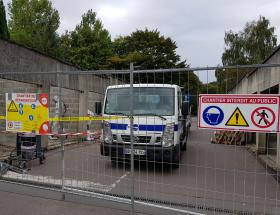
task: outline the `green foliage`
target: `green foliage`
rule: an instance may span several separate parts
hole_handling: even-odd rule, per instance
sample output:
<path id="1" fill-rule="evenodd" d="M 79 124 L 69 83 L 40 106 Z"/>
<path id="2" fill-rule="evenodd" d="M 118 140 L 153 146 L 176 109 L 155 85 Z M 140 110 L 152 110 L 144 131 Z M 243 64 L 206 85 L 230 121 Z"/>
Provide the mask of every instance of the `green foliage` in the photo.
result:
<path id="1" fill-rule="evenodd" d="M 201 92 L 199 93 L 208 94 L 216 94 L 220 91 L 218 91 L 218 87 L 217 82 L 209 82 L 211 83 L 206 83 L 202 85 Z"/>
<path id="2" fill-rule="evenodd" d="M 260 63 L 267 57 L 269 56 L 277 44 L 277 38 L 275 34 L 274 35 L 275 28 L 270 26 L 269 20 L 264 17 L 260 16 L 259 20 L 247 23 L 242 31 L 238 33 L 234 33 L 233 31 L 229 31 L 225 33 L 225 50 L 222 56 L 223 65 L 244 65 Z M 219 86 L 219 90 L 224 92 L 232 88 L 236 83 L 238 81 L 248 73 L 249 69 L 228 69 L 223 71 L 219 70 L 216 71 L 216 76 Z M 228 82 L 223 81 L 226 79 Z"/>
<path id="3" fill-rule="evenodd" d="M 245 28 L 241 32 L 237 33 L 230 31 L 225 33 L 225 43 L 226 47 L 222 57 L 222 61 L 224 65 L 247 64 L 261 63 L 271 52 L 275 48 L 277 44 L 277 38 L 275 34 L 274 35 L 275 28 L 270 26 L 269 20 L 261 16 L 257 22 L 255 21 L 246 24 Z"/>
<path id="4" fill-rule="evenodd" d="M 140 69 L 153 69 L 176 68 L 180 67 L 182 68 L 186 67 L 185 61 L 180 62 L 180 56 L 176 54 L 177 44 L 170 38 L 159 34 L 161 33 L 157 30 L 151 30 L 146 29 L 144 30 L 137 30 L 129 35 L 125 36 L 118 37 L 113 43 L 114 51 L 114 56 L 111 57 L 107 68 L 116 69 L 126 69 L 129 67 L 129 63 L 132 62 Z M 153 83 L 168 83 L 179 84 L 180 82 L 178 73 L 160 73 L 156 75 L 156 77 L 152 74 L 139 75 L 135 80 L 136 82 Z"/>
<path id="5" fill-rule="evenodd" d="M 48 0 L 13 0 L 9 5 L 9 11 L 10 17 L 9 26 L 11 38 L 13 40 L 16 42 L 38 50 L 44 52 L 51 54 L 55 54 L 58 38 L 56 31 L 58 29 L 60 21 L 59 14 L 57 10 L 52 7 L 52 3 Z"/>
<path id="6" fill-rule="evenodd" d="M 226 93 L 234 87 L 247 73 L 251 71 L 249 68 L 229 68 L 231 69 L 216 70 L 215 73 L 217 79 L 218 91 L 220 93 Z"/>
<path id="7" fill-rule="evenodd" d="M 129 69 L 129 62 L 133 62 L 137 69 L 157 69 L 180 68 L 187 68 L 186 61 L 181 61 L 179 56 L 176 52 L 177 47 L 176 42 L 169 37 L 166 37 L 160 34 L 159 30 L 151 30 L 146 29 L 144 30 L 137 30 L 130 35 L 118 37 L 113 43 L 114 51 L 114 56 L 111 57 L 107 68 L 116 69 Z M 191 103 L 193 106 L 194 114 L 196 114 L 197 104 L 197 95 L 199 94 L 202 84 L 197 76 L 192 71 L 182 73 L 172 72 L 141 74 L 135 75 L 134 80 L 137 83 L 155 83 L 176 84 L 184 88 L 184 94 L 188 94 L 192 96 Z"/>
<path id="8" fill-rule="evenodd" d="M 180 86 L 184 87 L 184 94 L 186 95 L 190 95 L 190 103 L 192 107 L 192 113 L 193 115 L 197 115 L 198 103 L 199 94 L 201 94 L 203 89 L 203 85 L 196 74 L 192 71 L 189 72 L 184 74 L 181 78 L 181 82 Z"/>
<path id="9" fill-rule="evenodd" d="M 59 47 L 60 56 L 71 63 L 79 66 L 84 69 L 88 70 L 93 69 L 102 69 L 107 63 L 108 58 L 112 56 L 112 45 L 111 38 L 108 31 L 104 29 L 101 21 L 96 18 L 96 13 L 90 10 L 82 16 L 82 20 L 80 24 L 76 26 L 75 30 L 71 32 L 67 32 L 61 37 L 60 42 L 60 49 Z"/>
<path id="10" fill-rule="evenodd" d="M 180 62 L 180 56 L 176 54 L 177 45 L 171 38 L 162 36 L 159 31 L 155 30 L 150 31 L 147 29 L 143 30 L 137 30 L 128 36 L 122 37 L 117 38 L 114 42 L 114 56 L 110 60 L 108 67 L 113 68 L 121 69 L 128 68 L 130 62 L 134 61 L 134 65 L 141 66 L 141 69 L 149 69 L 172 68 L 185 67 L 185 61 Z"/>
<path id="11" fill-rule="evenodd" d="M 7 25 L 6 15 L 5 11 L 5 7 L 2 0 L 0 0 L 0 38 L 7 39 L 9 39 L 9 33 Z"/>

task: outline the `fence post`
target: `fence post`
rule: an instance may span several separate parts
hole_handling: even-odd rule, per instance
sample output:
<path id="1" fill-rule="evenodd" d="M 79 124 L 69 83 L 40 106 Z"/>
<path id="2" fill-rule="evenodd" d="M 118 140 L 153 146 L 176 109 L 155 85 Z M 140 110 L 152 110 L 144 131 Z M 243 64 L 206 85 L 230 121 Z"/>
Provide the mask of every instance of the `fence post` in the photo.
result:
<path id="1" fill-rule="evenodd" d="M 65 200 L 64 185 L 65 187 L 65 165 L 64 154 L 65 150 L 64 145 L 64 136 L 60 136 L 61 152 L 61 184 L 62 196 L 62 200 Z M 63 110 L 62 95 L 62 79 L 61 74 L 58 74 L 59 92 L 59 98 L 58 102 L 59 108 L 59 117 L 62 117 Z M 63 126 L 64 126 L 62 121 L 60 121 L 59 124 L 59 134 L 62 134 L 64 130 Z"/>
<path id="2" fill-rule="evenodd" d="M 134 143 L 133 130 L 134 119 L 133 116 L 133 81 L 134 83 L 133 76 L 134 67 L 133 63 L 130 63 L 130 101 L 130 133 L 131 151 L 130 161 L 131 169 L 131 214 L 134 215 L 134 177 L 134 146 L 133 141 Z"/>

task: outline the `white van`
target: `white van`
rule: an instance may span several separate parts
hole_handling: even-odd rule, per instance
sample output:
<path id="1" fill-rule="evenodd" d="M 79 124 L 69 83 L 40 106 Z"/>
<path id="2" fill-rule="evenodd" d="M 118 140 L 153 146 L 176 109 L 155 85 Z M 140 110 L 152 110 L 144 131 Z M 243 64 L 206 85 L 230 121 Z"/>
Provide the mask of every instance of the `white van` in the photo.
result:
<path id="1" fill-rule="evenodd" d="M 189 102 L 183 102 L 181 89 L 178 85 L 158 84 L 133 84 L 133 116 L 134 122 L 133 126 L 134 134 L 134 159 L 149 161 L 157 161 L 171 163 L 178 167 L 180 156 L 180 152 L 186 150 L 187 139 L 191 124 L 189 106 Z M 119 116 L 123 118 L 105 121 L 103 123 L 101 147 L 101 154 L 105 156 L 111 156 L 112 162 L 120 161 L 130 157 L 131 152 L 130 147 L 130 119 L 126 116 L 130 116 L 130 105 L 129 101 L 130 95 L 130 85 L 116 85 L 107 87 L 102 114 L 106 117 L 111 116 Z"/>

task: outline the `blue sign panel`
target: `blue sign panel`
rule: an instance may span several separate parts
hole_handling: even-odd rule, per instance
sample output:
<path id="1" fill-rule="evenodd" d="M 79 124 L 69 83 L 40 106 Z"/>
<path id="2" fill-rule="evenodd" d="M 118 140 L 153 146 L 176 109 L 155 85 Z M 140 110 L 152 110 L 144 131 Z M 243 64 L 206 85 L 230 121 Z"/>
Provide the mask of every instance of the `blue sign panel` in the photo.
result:
<path id="1" fill-rule="evenodd" d="M 217 106 L 208 106 L 203 112 L 203 119 L 207 124 L 212 125 L 217 125 L 221 123 L 223 121 L 224 117 L 224 113 L 221 108 L 220 108 Z"/>
<path id="2" fill-rule="evenodd" d="M 183 100 L 187 102 L 190 102 L 191 100 L 191 95 L 187 94 L 183 96 Z"/>
<path id="3" fill-rule="evenodd" d="M 33 115 L 29 115 L 29 120 L 32 121 L 34 120 L 34 116 Z"/>

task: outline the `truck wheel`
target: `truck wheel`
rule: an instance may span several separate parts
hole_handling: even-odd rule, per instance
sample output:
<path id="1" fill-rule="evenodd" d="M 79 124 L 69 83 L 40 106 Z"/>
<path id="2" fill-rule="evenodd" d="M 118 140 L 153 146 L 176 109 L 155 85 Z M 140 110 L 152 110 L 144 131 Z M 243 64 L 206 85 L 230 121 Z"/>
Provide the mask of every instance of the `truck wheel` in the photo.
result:
<path id="1" fill-rule="evenodd" d="M 172 167 L 177 169 L 178 167 L 179 169 L 179 160 L 175 160 L 177 161 L 173 161 Z"/>
<path id="2" fill-rule="evenodd" d="M 125 165 L 125 159 L 123 158 L 118 157 L 114 156 L 111 155 L 111 163 L 112 167 L 114 167 L 118 166 Z"/>
<path id="3" fill-rule="evenodd" d="M 111 160 L 111 165 L 114 169 L 117 165 L 117 161 L 115 160 Z"/>
<path id="4" fill-rule="evenodd" d="M 186 151 L 187 147 L 187 142 L 189 134 L 190 127 L 188 127 L 187 130 L 186 136 L 184 140 L 185 140 L 183 144 L 181 145 L 181 149 L 182 151 Z"/>
<path id="5" fill-rule="evenodd" d="M 39 162 L 41 165 L 44 164 L 44 159 L 45 158 L 41 157 L 39 158 Z"/>
<path id="6" fill-rule="evenodd" d="M 180 149 L 178 148 L 177 152 L 176 150 L 173 156 L 172 163 L 172 167 L 175 168 L 179 168 L 180 160 Z"/>
<path id="7" fill-rule="evenodd" d="M 187 141 L 184 141 L 182 145 L 181 144 L 181 149 L 182 151 L 186 151 L 187 145 Z"/>

